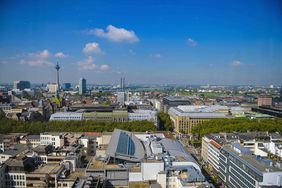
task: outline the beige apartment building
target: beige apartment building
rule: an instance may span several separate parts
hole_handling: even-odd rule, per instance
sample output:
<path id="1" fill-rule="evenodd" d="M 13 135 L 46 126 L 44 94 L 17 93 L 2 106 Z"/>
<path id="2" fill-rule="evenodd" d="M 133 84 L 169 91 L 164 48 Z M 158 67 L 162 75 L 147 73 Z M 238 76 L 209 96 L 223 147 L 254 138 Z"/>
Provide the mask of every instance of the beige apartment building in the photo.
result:
<path id="1" fill-rule="evenodd" d="M 258 106 L 272 106 L 272 96 L 259 96 L 258 99 Z"/>

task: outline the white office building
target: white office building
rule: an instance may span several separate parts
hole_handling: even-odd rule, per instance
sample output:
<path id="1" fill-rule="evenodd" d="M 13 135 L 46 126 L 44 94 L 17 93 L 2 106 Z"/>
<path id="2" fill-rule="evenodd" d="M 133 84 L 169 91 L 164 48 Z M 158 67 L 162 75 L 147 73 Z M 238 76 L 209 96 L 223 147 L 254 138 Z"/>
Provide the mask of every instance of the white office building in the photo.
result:
<path id="1" fill-rule="evenodd" d="M 52 114 L 49 120 L 52 121 L 52 120 L 55 121 L 59 121 L 74 120 L 82 120 L 83 118 L 83 117 L 82 113 L 68 112 L 58 112 L 53 114 Z"/>
<path id="2" fill-rule="evenodd" d="M 45 133 L 41 133 L 40 136 L 40 145 L 51 145 L 55 147 L 56 148 L 58 147 L 62 147 L 64 144 L 64 134 L 59 134 Z"/>
<path id="3" fill-rule="evenodd" d="M 211 140 L 210 144 L 208 146 L 208 162 L 213 168 L 217 173 L 219 170 L 219 164 L 220 148 L 221 146 L 216 142 L 213 140 Z"/>
<path id="4" fill-rule="evenodd" d="M 128 113 L 128 116 L 129 120 L 135 121 L 134 120 L 140 121 L 141 120 L 146 120 L 154 122 L 156 125 L 157 123 L 157 112 L 153 110 L 135 110 L 131 113 Z"/>
<path id="5" fill-rule="evenodd" d="M 202 145 L 201 156 L 203 160 L 203 162 L 213 169 L 216 172 L 220 171 L 219 170 L 219 163 L 220 149 L 222 146 L 223 142 L 223 138 L 218 134 L 209 134 L 211 135 L 207 135 L 202 138 Z"/>

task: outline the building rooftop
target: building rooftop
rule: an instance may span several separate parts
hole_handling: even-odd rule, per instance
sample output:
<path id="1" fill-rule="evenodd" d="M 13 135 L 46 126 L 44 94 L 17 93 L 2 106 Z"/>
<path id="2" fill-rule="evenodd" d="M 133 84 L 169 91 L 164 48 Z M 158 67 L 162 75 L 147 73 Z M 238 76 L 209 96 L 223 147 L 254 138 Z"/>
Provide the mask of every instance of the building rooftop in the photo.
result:
<path id="1" fill-rule="evenodd" d="M 59 164 L 46 164 L 42 166 L 41 166 L 33 171 L 34 172 L 30 172 L 33 174 L 37 173 L 38 174 L 56 174 L 64 167 Z"/>
<path id="2" fill-rule="evenodd" d="M 14 145 L 12 149 L 7 149 L 3 152 L 0 154 L 15 156 L 24 152 L 28 150 L 28 149 L 27 145 L 21 144 L 18 144 Z"/>
<path id="3" fill-rule="evenodd" d="M 59 136 L 64 136 L 68 133 L 60 132 L 42 132 L 44 133 L 40 133 L 40 135 L 46 135 Z"/>
<path id="4" fill-rule="evenodd" d="M 164 97 L 164 99 L 171 101 L 189 101 L 189 98 L 184 96 L 166 96 L 168 97 Z"/>
<path id="5" fill-rule="evenodd" d="M 57 112 L 51 115 L 58 116 L 81 116 L 82 114 L 83 113 L 69 112 Z"/>
<path id="6" fill-rule="evenodd" d="M 158 113 L 154 110 L 149 110 L 139 109 L 135 109 L 134 111 L 133 109 L 131 113 L 143 114 L 147 114 Z"/>
<path id="7" fill-rule="evenodd" d="M 168 112 L 170 115 L 174 115 L 186 117 L 195 118 L 204 118 L 208 119 L 217 118 L 225 118 L 229 117 L 222 112 L 216 112 L 194 111 L 194 112 L 192 111 L 186 112 L 181 109 L 177 107 L 171 107 Z"/>
<path id="8" fill-rule="evenodd" d="M 127 110 L 112 110 L 114 111 L 106 112 L 87 112 L 83 113 L 83 117 L 94 117 L 98 116 L 96 117 L 103 116 L 112 116 L 119 115 L 117 116 L 124 115 L 128 115 L 128 114 Z"/>
<path id="9" fill-rule="evenodd" d="M 166 139 L 162 139 L 160 142 L 163 146 L 164 147 L 164 151 L 168 152 L 171 157 L 175 157 L 176 161 L 181 162 L 188 162 L 193 166 L 200 171 L 200 168 L 198 164 L 191 154 L 186 151 L 186 150 L 181 143 L 177 140 Z"/>
<path id="10" fill-rule="evenodd" d="M 34 148 L 32 150 L 40 154 L 46 154 L 52 151 L 53 151 L 53 149 L 51 145 L 39 145 Z"/>
<path id="11" fill-rule="evenodd" d="M 172 166 L 167 169 L 168 171 L 169 169 L 169 176 L 176 176 L 180 179 L 183 184 L 195 182 L 204 182 L 205 180 L 205 178 L 199 169 L 198 169 L 193 166 Z"/>
<path id="12" fill-rule="evenodd" d="M 247 148 L 245 147 L 240 145 L 240 143 L 232 143 L 231 146 L 233 150 L 234 150 L 238 153 L 243 154 L 247 154 L 245 155 L 250 154 L 252 153 L 250 149 L 251 148 Z"/>
<path id="13" fill-rule="evenodd" d="M 234 150 L 232 146 L 228 145 L 223 147 L 225 148 L 223 149 L 227 150 L 235 156 L 237 156 L 239 155 L 239 160 L 250 168 L 257 172 L 257 173 L 261 174 L 265 172 L 270 172 L 281 171 L 282 169 L 282 168 L 278 166 L 281 164 L 274 161 L 269 158 L 257 156 L 253 155 L 248 152 L 240 154 Z"/>
<path id="14" fill-rule="evenodd" d="M 167 139 L 163 139 L 159 142 L 163 145 L 165 151 L 167 151 L 171 156 L 184 158 L 187 161 L 193 162 L 197 164 L 196 160 L 192 157 L 190 153 L 187 152 L 180 142 L 176 140 Z"/>
<path id="15" fill-rule="evenodd" d="M 107 164 L 106 162 L 92 158 L 89 163 L 88 168 L 89 169 L 117 169 L 122 167 L 117 164 Z"/>
<path id="16" fill-rule="evenodd" d="M 102 105 L 86 104 L 74 104 L 69 108 L 76 109 L 84 109 L 92 111 L 103 112 L 110 112 L 116 107 L 112 106 Z"/>
<path id="17" fill-rule="evenodd" d="M 33 171 L 35 167 L 34 164 L 34 159 L 31 158 L 24 155 L 20 155 L 14 158 L 10 158 L 5 162 L 5 166 L 6 165 L 10 167 L 9 171 L 29 171 L 27 172 Z"/>
<path id="18" fill-rule="evenodd" d="M 49 120 L 69 120 L 70 117 L 73 120 L 81 120 L 83 115 L 82 113 L 70 112 L 57 112 L 53 114 L 52 114 Z"/>
<path id="19" fill-rule="evenodd" d="M 229 107 L 220 105 L 201 106 L 189 105 L 181 105 L 176 107 L 183 112 L 211 112 L 224 111 L 228 111 L 229 109 Z"/>
<path id="20" fill-rule="evenodd" d="M 140 187 L 145 188 L 150 188 L 149 182 L 129 182 L 129 187 L 132 188 L 142 188 Z M 150 187 L 152 188 L 152 186 Z M 154 188 L 156 188 L 155 186 Z"/>
<path id="21" fill-rule="evenodd" d="M 66 178 L 69 179 L 73 179 L 74 180 L 78 178 L 79 176 L 79 178 L 85 176 L 85 169 L 76 169 L 74 172 L 70 173 L 70 175 Z"/>
<path id="22" fill-rule="evenodd" d="M 136 166 L 132 166 L 130 169 L 130 172 L 141 172 L 141 166 L 140 165 L 138 166 L 134 165 Z"/>
<path id="23" fill-rule="evenodd" d="M 33 140 L 38 139 L 39 140 L 40 139 L 40 135 L 28 135 L 26 138 L 29 140 Z"/>
<path id="24" fill-rule="evenodd" d="M 117 129 L 116 128 L 112 134 L 110 142 L 107 149 L 106 154 L 111 157 L 127 161 L 138 162 L 145 158 L 145 150 L 143 145 L 139 139 L 132 133 L 130 132 Z"/>

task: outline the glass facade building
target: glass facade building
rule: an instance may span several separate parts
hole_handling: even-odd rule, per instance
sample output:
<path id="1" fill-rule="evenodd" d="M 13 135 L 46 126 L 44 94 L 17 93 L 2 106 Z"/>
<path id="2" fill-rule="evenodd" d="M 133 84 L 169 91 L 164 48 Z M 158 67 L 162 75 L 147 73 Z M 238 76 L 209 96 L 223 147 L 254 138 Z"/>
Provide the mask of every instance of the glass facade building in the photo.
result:
<path id="1" fill-rule="evenodd" d="M 79 85 L 79 94 L 82 95 L 86 94 L 86 79 L 84 78 L 80 78 Z"/>

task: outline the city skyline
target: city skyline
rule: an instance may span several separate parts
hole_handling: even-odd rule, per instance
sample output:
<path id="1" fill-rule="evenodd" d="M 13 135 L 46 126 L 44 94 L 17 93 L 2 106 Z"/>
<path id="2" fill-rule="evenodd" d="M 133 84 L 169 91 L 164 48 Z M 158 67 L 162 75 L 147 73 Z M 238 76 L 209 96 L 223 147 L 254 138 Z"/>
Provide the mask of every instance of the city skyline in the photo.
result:
<path id="1" fill-rule="evenodd" d="M 127 1 L 119 2 L 88 1 L 75 3 L 66 1 L 58 2 L 54 1 L 38 2 L 30 1 L 20 2 L 2 1 L 0 8 L 1 23 L 0 28 L 0 83 L 11 83 L 15 80 L 28 80 L 34 83 L 56 82 L 56 73 L 54 67 L 58 61 L 60 65 L 60 82 L 78 83 L 80 77 L 86 78 L 88 83 L 118 83 L 121 77 L 125 77 L 128 83 L 188 84 L 247 85 L 267 85 L 272 84 L 281 85 L 282 65 L 282 4 L 278 1 L 273 0 L 269 1 L 244 1 L 228 2 L 222 1 L 192 2 L 180 1 L 152 2 L 148 1 L 136 2 Z"/>

